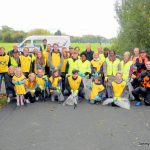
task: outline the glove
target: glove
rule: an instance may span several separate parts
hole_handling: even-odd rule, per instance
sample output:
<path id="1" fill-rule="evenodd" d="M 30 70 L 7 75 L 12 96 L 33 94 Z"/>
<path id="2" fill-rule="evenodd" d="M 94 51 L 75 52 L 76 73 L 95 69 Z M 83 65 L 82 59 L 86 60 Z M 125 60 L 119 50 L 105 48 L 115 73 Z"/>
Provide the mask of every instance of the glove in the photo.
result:
<path id="1" fill-rule="evenodd" d="M 104 81 L 107 82 L 108 81 L 108 77 L 105 77 Z"/>
<path id="2" fill-rule="evenodd" d="M 75 90 L 75 93 L 78 94 L 78 90 Z"/>
<path id="3" fill-rule="evenodd" d="M 133 79 L 137 78 L 136 77 L 136 75 L 132 74 L 131 77 Z"/>
<path id="4" fill-rule="evenodd" d="M 34 94 L 35 92 L 35 90 L 31 90 L 31 93 Z"/>
<path id="5" fill-rule="evenodd" d="M 113 101 L 114 99 L 114 102 L 122 99 L 119 97 L 114 97 Z"/>
<path id="6" fill-rule="evenodd" d="M 98 77 L 99 76 L 97 72 L 94 74 L 94 77 Z"/>
<path id="7" fill-rule="evenodd" d="M 78 76 L 85 77 L 85 74 L 80 72 L 78 74 L 80 75 Z"/>
<path id="8" fill-rule="evenodd" d="M 42 79 L 46 81 L 47 79 L 48 81 L 47 77 L 48 76 L 43 76 Z"/>
<path id="9" fill-rule="evenodd" d="M 56 87 L 56 90 L 60 91 L 62 89 L 60 87 Z"/>
<path id="10" fill-rule="evenodd" d="M 94 99 L 96 101 L 98 101 L 102 99 L 98 96 L 95 96 Z"/>

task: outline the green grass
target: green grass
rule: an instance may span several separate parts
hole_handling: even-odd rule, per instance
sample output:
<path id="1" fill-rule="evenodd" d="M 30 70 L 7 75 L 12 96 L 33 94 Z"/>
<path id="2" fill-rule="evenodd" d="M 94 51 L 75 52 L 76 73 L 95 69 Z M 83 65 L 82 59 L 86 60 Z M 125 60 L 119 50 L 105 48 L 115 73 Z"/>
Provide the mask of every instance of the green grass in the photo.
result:
<path id="1" fill-rule="evenodd" d="M 4 97 L 0 97 L 0 108 L 5 106 L 7 103 L 7 97 L 6 96 Z"/>
<path id="2" fill-rule="evenodd" d="M 72 48 L 73 47 L 77 47 L 77 45 L 80 49 L 80 52 L 84 51 L 86 48 L 86 43 L 71 43 Z M 6 50 L 7 51 L 11 50 L 13 46 L 13 43 L 0 43 L 0 47 L 4 47 Z M 92 48 L 93 51 L 97 51 L 97 47 L 100 46 L 104 48 L 104 47 L 108 47 L 109 49 L 110 45 L 102 45 L 104 44 L 100 45 L 99 43 L 93 43 L 91 44 Z"/>
<path id="3" fill-rule="evenodd" d="M 13 46 L 13 43 L 0 43 L 0 47 L 4 47 L 6 50 L 7 51 L 11 50 Z"/>
<path id="4" fill-rule="evenodd" d="M 85 51 L 86 47 L 87 44 L 85 43 L 71 43 L 71 46 L 74 47 L 79 47 L 80 48 L 80 52 Z M 100 45 L 99 43 L 91 43 L 91 48 L 93 51 L 97 51 L 97 47 L 99 46 L 103 48 L 106 47 L 110 48 L 111 45 L 103 45 L 105 44 Z"/>

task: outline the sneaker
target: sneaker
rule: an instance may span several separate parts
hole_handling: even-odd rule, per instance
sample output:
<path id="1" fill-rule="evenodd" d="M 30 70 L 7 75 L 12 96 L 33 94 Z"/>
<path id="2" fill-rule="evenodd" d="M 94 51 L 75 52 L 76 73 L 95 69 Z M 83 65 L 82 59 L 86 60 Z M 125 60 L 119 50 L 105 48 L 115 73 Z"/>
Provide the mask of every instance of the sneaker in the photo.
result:
<path id="1" fill-rule="evenodd" d="M 7 103 L 10 103 L 10 97 L 7 98 Z"/>
<path id="2" fill-rule="evenodd" d="M 138 101 L 136 101 L 135 104 L 135 106 L 141 106 L 142 104 L 142 102 Z"/>
<path id="3" fill-rule="evenodd" d="M 17 106 L 20 106 L 19 102 L 18 104 L 17 102 Z"/>
<path id="4" fill-rule="evenodd" d="M 28 104 L 30 104 L 30 101 L 27 99 L 25 99 L 25 102 Z"/>
<path id="5" fill-rule="evenodd" d="M 38 101 L 39 101 L 39 97 L 36 97 L 35 100 Z"/>

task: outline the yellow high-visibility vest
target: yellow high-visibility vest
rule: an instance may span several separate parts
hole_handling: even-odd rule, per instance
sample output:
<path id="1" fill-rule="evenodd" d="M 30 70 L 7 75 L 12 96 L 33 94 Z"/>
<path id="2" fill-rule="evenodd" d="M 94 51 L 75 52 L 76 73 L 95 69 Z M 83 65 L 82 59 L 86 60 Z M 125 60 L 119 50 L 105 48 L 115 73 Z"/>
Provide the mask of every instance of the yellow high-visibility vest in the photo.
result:
<path id="1" fill-rule="evenodd" d="M 87 73 L 85 72 L 91 73 L 91 66 L 90 61 L 87 60 L 83 62 L 79 59 L 80 60 L 77 60 L 76 68 L 79 72 L 83 73 Z"/>
<path id="2" fill-rule="evenodd" d="M 22 55 L 20 56 L 21 68 L 23 72 L 29 72 L 30 71 L 31 61 L 32 61 L 30 56 L 26 56 Z"/>
<path id="3" fill-rule="evenodd" d="M 118 83 L 114 81 L 113 80 L 112 85 L 114 96 L 115 97 L 121 97 L 122 94 L 126 86 L 126 82 L 124 81 L 120 82 L 122 83 Z"/>
<path id="4" fill-rule="evenodd" d="M 12 57 L 10 58 L 11 66 L 18 67 L 18 62 Z"/>
<path id="5" fill-rule="evenodd" d="M 92 89 L 90 91 L 90 99 L 91 101 L 94 100 L 95 97 L 99 95 L 98 94 L 104 90 L 104 86 L 102 84 L 98 84 L 92 83 Z"/>
<path id="6" fill-rule="evenodd" d="M 111 75 L 115 76 L 117 72 L 118 70 L 119 72 L 118 67 L 119 63 L 120 65 L 120 60 L 116 58 L 116 60 L 112 62 L 113 61 L 111 61 L 107 58 L 106 57 L 107 70 L 106 74 L 107 72 L 107 76 L 111 76 Z"/>
<path id="7" fill-rule="evenodd" d="M 72 74 L 72 72 L 75 68 L 76 69 L 77 62 L 78 58 L 77 60 L 72 60 L 74 59 L 70 58 L 68 60 L 69 67 L 68 70 L 68 74 Z"/>
<path id="8" fill-rule="evenodd" d="M 129 61 L 126 63 L 124 63 L 123 59 L 120 64 L 121 64 L 121 68 L 122 76 L 123 80 L 127 80 L 129 77 L 130 69 L 131 65 L 132 67 L 133 61 Z"/>
<path id="9" fill-rule="evenodd" d="M 0 56 L 0 73 L 8 72 L 8 69 L 9 57 L 8 55 L 3 55 L 5 56 Z"/>
<path id="10" fill-rule="evenodd" d="M 71 75 L 70 77 L 69 75 L 68 80 L 71 90 L 75 91 L 79 89 L 82 79 L 80 76 L 76 77 L 78 78 L 74 80 Z"/>

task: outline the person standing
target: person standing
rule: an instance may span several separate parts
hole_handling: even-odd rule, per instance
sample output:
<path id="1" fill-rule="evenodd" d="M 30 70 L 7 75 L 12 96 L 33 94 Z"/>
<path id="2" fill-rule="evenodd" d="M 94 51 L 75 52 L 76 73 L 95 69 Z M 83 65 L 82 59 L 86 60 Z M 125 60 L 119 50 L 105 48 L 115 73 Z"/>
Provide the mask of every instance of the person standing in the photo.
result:
<path id="1" fill-rule="evenodd" d="M 32 70 L 32 60 L 30 56 L 29 55 L 29 49 L 30 48 L 26 47 L 23 49 L 23 53 L 21 56 L 20 54 L 20 58 L 21 68 L 26 78 L 27 78 L 29 74 Z"/>
<path id="2" fill-rule="evenodd" d="M 7 81 L 6 79 L 6 75 L 8 71 L 9 60 L 10 61 L 9 57 L 5 52 L 5 48 L 4 47 L 0 47 L 0 92 L 1 90 L 2 79 L 4 76 L 5 86 Z"/>
<path id="3" fill-rule="evenodd" d="M 53 50 L 52 51 L 49 55 L 48 60 L 48 64 L 50 68 L 50 76 L 54 70 L 57 69 L 60 73 L 63 62 L 63 56 L 61 52 L 59 51 L 59 47 L 57 43 L 56 42 L 53 46 Z"/>
<path id="4" fill-rule="evenodd" d="M 47 50 L 47 39 L 43 39 L 43 42 L 40 46 L 40 51 L 42 52 Z"/>
<path id="5" fill-rule="evenodd" d="M 116 53 L 114 50 L 110 51 L 109 52 L 108 59 L 107 57 L 103 65 L 104 74 L 104 78 L 106 87 L 106 93 L 108 98 L 112 98 L 111 89 L 111 84 L 115 79 L 116 73 L 121 70 L 120 64 L 120 60 L 117 58 L 116 57 Z"/>
<path id="6" fill-rule="evenodd" d="M 87 60 L 91 61 L 93 58 L 93 53 L 94 53 L 91 49 L 91 44 L 87 44 L 86 46 L 86 50 L 83 52 L 86 54 L 87 58 Z"/>

